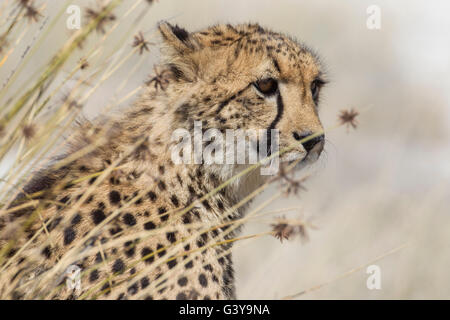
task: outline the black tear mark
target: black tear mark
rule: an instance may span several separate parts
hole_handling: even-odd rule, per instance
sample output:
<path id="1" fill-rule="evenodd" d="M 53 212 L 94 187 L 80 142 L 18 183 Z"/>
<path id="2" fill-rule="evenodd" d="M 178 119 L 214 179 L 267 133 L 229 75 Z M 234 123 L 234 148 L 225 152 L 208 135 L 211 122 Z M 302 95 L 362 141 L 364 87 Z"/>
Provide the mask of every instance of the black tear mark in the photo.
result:
<path id="1" fill-rule="evenodd" d="M 274 129 L 280 120 L 284 111 L 284 104 L 280 92 L 278 92 L 277 99 L 277 114 L 275 118 L 270 125 L 267 130 L 267 156 L 270 156 L 272 152 L 271 138 L 272 138 L 271 134 L 272 134 L 271 130 Z"/>
<path id="2" fill-rule="evenodd" d="M 281 70 L 277 60 L 276 59 L 272 57 L 273 63 L 278 72 L 281 73 Z"/>

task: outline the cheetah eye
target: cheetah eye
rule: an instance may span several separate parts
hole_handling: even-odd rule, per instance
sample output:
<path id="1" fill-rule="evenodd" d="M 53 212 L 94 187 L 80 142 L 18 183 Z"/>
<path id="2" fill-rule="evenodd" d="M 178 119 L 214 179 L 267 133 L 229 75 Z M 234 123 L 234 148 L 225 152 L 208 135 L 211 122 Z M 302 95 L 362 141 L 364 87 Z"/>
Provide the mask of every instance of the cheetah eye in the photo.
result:
<path id="1" fill-rule="evenodd" d="M 270 96 L 276 93 L 278 89 L 278 84 L 276 80 L 272 78 L 269 78 L 261 80 L 255 82 L 254 85 L 261 93 L 267 96 Z"/>
<path id="2" fill-rule="evenodd" d="M 311 84 L 311 91 L 312 97 L 315 103 L 317 104 L 320 91 L 321 87 L 326 83 L 323 80 L 319 79 L 315 79 Z"/>

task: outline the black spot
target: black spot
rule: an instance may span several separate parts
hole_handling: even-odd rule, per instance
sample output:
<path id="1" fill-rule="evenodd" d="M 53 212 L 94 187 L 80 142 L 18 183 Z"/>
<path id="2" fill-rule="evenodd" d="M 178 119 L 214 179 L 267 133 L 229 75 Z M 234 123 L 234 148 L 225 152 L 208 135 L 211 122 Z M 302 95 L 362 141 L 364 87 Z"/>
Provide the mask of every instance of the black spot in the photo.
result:
<path id="1" fill-rule="evenodd" d="M 144 225 L 144 229 L 147 230 L 152 230 L 156 228 L 155 224 L 153 222 L 149 221 L 150 222 L 146 222 Z"/>
<path id="2" fill-rule="evenodd" d="M 207 242 L 208 238 L 208 234 L 206 233 L 202 233 L 200 238 L 197 241 L 197 246 L 200 247 L 204 246 Z"/>
<path id="3" fill-rule="evenodd" d="M 148 277 L 144 277 L 140 280 L 141 286 L 141 288 L 144 289 L 148 286 L 150 282 Z"/>
<path id="4" fill-rule="evenodd" d="M 91 185 L 96 181 L 97 177 L 92 177 L 89 181 L 88 183 Z"/>
<path id="5" fill-rule="evenodd" d="M 200 274 L 199 277 L 199 282 L 201 286 L 206 288 L 208 283 L 206 276 L 204 274 Z"/>
<path id="6" fill-rule="evenodd" d="M 182 220 L 184 224 L 190 224 L 191 222 L 191 215 L 189 212 L 184 214 L 183 213 Z"/>
<path id="7" fill-rule="evenodd" d="M 168 219 L 168 215 L 164 215 L 162 214 L 165 214 L 167 212 L 166 208 L 162 207 L 158 208 L 158 211 L 159 215 L 162 215 L 161 218 L 162 221 L 166 221 Z"/>
<path id="8" fill-rule="evenodd" d="M 161 191 L 165 191 L 166 189 L 166 183 L 165 185 L 164 181 L 160 180 L 158 183 L 158 187 Z"/>
<path id="9" fill-rule="evenodd" d="M 114 263 L 112 267 L 112 271 L 115 273 L 123 273 L 125 269 L 125 265 L 123 261 L 121 259 L 117 259 Z"/>
<path id="10" fill-rule="evenodd" d="M 217 203 L 218 208 L 221 210 L 225 209 L 224 208 L 223 202 L 220 200 L 218 200 Z"/>
<path id="11" fill-rule="evenodd" d="M 58 226 L 62 219 L 62 217 L 57 217 L 48 224 L 47 229 L 50 232 L 51 231 Z"/>
<path id="12" fill-rule="evenodd" d="M 41 254 L 45 256 L 46 258 L 50 258 L 51 256 L 51 250 L 50 246 L 46 246 L 41 252 Z"/>
<path id="13" fill-rule="evenodd" d="M 115 190 L 112 190 L 109 194 L 109 199 L 111 203 L 111 204 L 115 205 L 118 204 L 121 200 L 121 196 L 119 192 Z"/>
<path id="14" fill-rule="evenodd" d="M 210 265 L 212 264 L 208 264 L 203 267 L 203 268 L 208 271 L 212 272 L 213 270 L 212 266 Z"/>
<path id="15" fill-rule="evenodd" d="M 63 189 L 66 190 L 74 186 L 74 184 L 72 183 L 66 183 L 68 184 L 64 185 Z"/>
<path id="16" fill-rule="evenodd" d="M 111 291 L 111 287 L 110 287 L 109 283 L 105 283 L 100 290 L 102 293 L 103 291 L 105 295 L 109 295 Z"/>
<path id="17" fill-rule="evenodd" d="M 123 231 L 123 229 L 117 226 L 118 227 L 116 227 L 109 229 L 110 234 L 113 235 L 114 235 L 122 231 Z"/>
<path id="18" fill-rule="evenodd" d="M 80 214 L 78 213 L 74 215 L 71 221 L 71 224 L 74 225 L 78 224 L 81 220 L 82 218 Z"/>
<path id="19" fill-rule="evenodd" d="M 89 280 L 91 283 L 94 282 L 99 279 L 99 273 L 97 269 L 96 269 L 92 271 L 89 276 Z"/>
<path id="20" fill-rule="evenodd" d="M 76 235 L 76 234 L 75 230 L 71 227 L 67 227 L 64 231 L 64 245 L 68 245 L 69 244 L 75 239 Z"/>
<path id="21" fill-rule="evenodd" d="M 175 196 L 177 195 L 172 195 L 171 198 L 172 203 L 177 207 L 179 206 L 179 201 L 177 197 Z"/>
<path id="22" fill-rule="evenodd" d="M 181 286 L 182 287 L 187 285 L 188 281 L 186 277 L 181 277 L 183 278 L 178 279 L 178 283 L 180 287 Z"/>
<path id="23" fill-rule="evenodd" d="M 123 217 L 123 219 L 124 223 L 130 226 L 134 226 L 136 224 L 136 220 L 134 216 L 132 214 L 128 213 L 126 213 Z"/>
<path id="24" fill-rule="evenodd" d="M 153 191 L 149 191 L 147 194 L 150 200 L 154 202 L 157 198 L 157 196 Z"/>
<path id="25" fill-rule="evenodd" d="M 188 296 L 189 300 L 197 300 L 199 296 L 199 294 L 196 290 L 192 289 L 189 292 Z"/>
<path id="26" fill-rule="evenodd" d="M 175 232 L 167 232 L 166 235 L 167 240 L 168 240 L 172 243 L 176 242 L 176 239 Z"/>
<path id="27" fill-rule="evenodd" d="M 177 300 L 187 300 L 187 297 L 185 293 L 181 292 L 177 294 L 176 299 Z"/>
<path id="28" fill-rule="evenodd" d="M 196 218 L 200 220 L 200 215 L 198 211 L 196 210 L 192 210 L 192 212 L 195 216 Z"/>
<path id="29" fill-rule="evenodd" d="M 154 255 L 150 255 L 154 252 L 149 248 L 148 247 L 144 247 L 141 252 L 141 255 L 144 260 L 145 258 L 145 262 L 148 264 L 151 264 L 154 260 Z"/>
<path id="30" fill-rule="evenodd" d="M 98 209 L 91 211 L 91 214 L 94 224 L 96 224 L 96 225 L 102 222 L 106 217 L 103 211 Z"/>
<path id="31" fill-rule="evenodd" d="M 166 254 L 166 250 L 165 249 L 160 251 L 158 251 L 164 247 L 160 244 L 157 245 L 158 256 L 161 257 L 162 257 Z"/>
<path id="32" fill-rule="evenodd" d="M 176 177 L 177 175 L 177 179 L 180 185 L 183 185 L 183 183 L 182 179 L 178 173 L 177 173 Z"/>
<path id="33" fill-rule="evenodd" d="M 137 206 L 141 205 L 143 201 L 142 197 L 141 197 L 137 198 L 137 200 L 135 201 L 135 205 Z"/>
<path id="34" fill-rule="evenodd" d="M 138 291 L 138 285 L 139 284 L 136 283 L 132 284 L 130 287 L 129 286 L 127 290 L 128 294 L 133 295 L 137 293 Z"/>
<path id="35" fill-rule="evenodd" d="M 67 204 L 69 202 L 70 198 L 69 196 L 66 196 L 62 198 L 58 201 L 64 204 Z"/>
<path id="36" fill-rule="evenodd" d="M 210 210 L 211 208 L 211 207 L 208 201 L 207 200 L 203 200 L 202 203 L 204 205 L 205 209 Z"/>
<path id="37" fill-rule="evenodd" d="M 85 204 L 90 204 L 88 203 L 92 202 L 93 198 L 93 195 L 90 196 L 86 199 Z"/>
<path id="38" fill-rule="evenodd" d="M 185 264 L 185 268 L 187 269 L 191 269 L 193 267 L 193 263 L 194 262 L 190 261 L 189 262 Z"/>
<path id="39" fill-rule="evenodd" d="M 196 195 L 194 188 L 190 185 L 189 184 L 188 189 L 191 195 Z"/>
<path id="40" fill-rule="evenodd" d="M 99 263 L 103 261 L 102 257 L 100 253 L 98 253 L 96 254 L 95 263 Z"/>
<path id="41" fill-rule="evenodd" d="M 177 260 L 175 259 L 168 261 L 167 264 L 169 268 L 170 269 L 171 269 L 177 265 Z"/>
<path id="42" fill-rule="evenodd" d="M 127 257 L 131 257 L 134 256 L 135 252 L 135 245 L 132 241 L 128 241 L 124 243 L 125 249 L 125 253 Z"/>
<path id="43" fill-rule="evenodd" d="M 199 248 L 203 247 L 205 243 L 200 239 L 198 239 L 196 243 L 197 243 L 197 247 Z"/>
<path id="44" fill-rule="evenodd" d="M 209 295 L 205 295 L 204 298 L 204 300 L 211 300 L 210 296 Z"/>
<path id="45" fill-rule="evenodd" d="M 165 167 L 162 165 L 160 165 L 158 169 L 161 175 L 163 175 L 165 172 Z"/>

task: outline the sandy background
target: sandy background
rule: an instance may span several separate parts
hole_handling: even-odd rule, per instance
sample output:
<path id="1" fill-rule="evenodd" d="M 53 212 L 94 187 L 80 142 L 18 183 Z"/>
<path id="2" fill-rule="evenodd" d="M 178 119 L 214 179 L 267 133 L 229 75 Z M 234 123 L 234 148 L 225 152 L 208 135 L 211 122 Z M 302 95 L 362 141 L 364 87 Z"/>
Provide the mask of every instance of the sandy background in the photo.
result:
<path id="1" fill-rule="evenodd" d="M 361 112 L 357 131 L 340 128 L 327 133 L 326 151 L 312 170 L 314 174 L 306 184 L 308 190 L 297 197 L 281 198 L 262 211 L 267 212 L 293 207 L 286 217 L 297 217 L 300 213 L 318 227 L 310 232 L 310 240 L 304 244 L 299 239 L 281 244 L 271 236 L 242 242 L 236 248 L 235 256 L 238 297 L 244 299 L 277 299 L 325 283 L 322 287 L 299 297 L 307 299 L 379 299 L 450 298 L 450 162 L 450 81 L 449 2 L 444 0 L 431 2 L 405 0 L 401 1 L 249 0 L 242 1 L 196 0 L 161 0 L 152 6 L 142 24 L 136 27 L 157 44 L 157 38 L 152 37 L 157 21 L 164 19 L 194 30 L 219 22 L 234 23 L 252 21 L 295 36 L 319 52 L 326 64 L 331 82 L 323 92 L 321 115 L 325 127 L 334 127 L 339 110 L 353 108 Z M 99 107 L 116 100 L 140 84 L 152 70 L 152 65 L 160 56 L 156 47 L 144 59 L 137 55 L 132 58 L 98 89 L 85 105 L 84 114 L 93 118 L 99 111 Z M 41 67 L 70 34 L 63 19 L 27 65 L 11 92 L 27 84 L 28 77 Z M 368 290 L 366 286 L 366 268 L 353 272 L 344 278 L 336 279 L 351 269 L 369 263 L 373 259 L 404 243 L 405 248 L 376 262 L 381 269 L 382 290 Z M 366 26 L 367 6 L 377 4 L 381 10 L 381 30 L 369 30 Z M 105 50 L 115 52 L 114 42 L 123 37 L 126 46 L 132 42 L 134 24 L 125 22 Z M 93 1 L 61 1 L 51 0 L 43 12 L 44 17 L 53 17 L 65 4 L 92 5 Z M 247 223 L 242 235 L 249 235 L 269 230 L 268 222 L 261 220 Z M 16 56 L 0 69 L 0 82 L 4 82 L 20 58 Z M 135 70 L 121 93 L 115 90 L 139 60 L 142 67 Z M 96 41 L 95 37 L 67 63 L 73 65 Z M 34 38 L 36 32 L 31 30 L 26 33 L 21 50 Z M 253 208 L 269 196 L 279 185 L 275 185 L 254 203 Z M 126 1 L 118 10 L 125 10 L 135 1 Z M 0 167 L 0 174 L 7 172 L 8 164 L 4 162 Z M 138 12 L 130 14 L 130 21 L 139 16 Z M 95 66 L 101 68 L 101 62 L 93 62 Z"/>

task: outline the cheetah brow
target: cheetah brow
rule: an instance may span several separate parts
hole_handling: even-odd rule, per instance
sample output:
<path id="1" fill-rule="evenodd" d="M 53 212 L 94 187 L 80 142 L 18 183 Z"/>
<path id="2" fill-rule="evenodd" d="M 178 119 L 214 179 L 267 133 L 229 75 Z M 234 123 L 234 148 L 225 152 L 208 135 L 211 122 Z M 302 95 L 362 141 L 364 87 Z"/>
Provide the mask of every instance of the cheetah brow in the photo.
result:
<path id="1" fill-rule="evenodd" d="M 217 114 L 219 114 L 224 107 L 228 105 L 231 101 L 235 99 L 239 96 L 251 86 L 251 84 L 248 84 L 247 86 L 239 91 L 235 94 L 225 100 L 220 103 L 218 108 L 217 109 Z"/>

